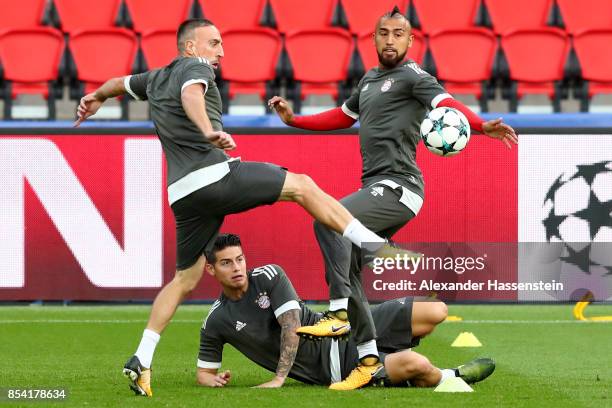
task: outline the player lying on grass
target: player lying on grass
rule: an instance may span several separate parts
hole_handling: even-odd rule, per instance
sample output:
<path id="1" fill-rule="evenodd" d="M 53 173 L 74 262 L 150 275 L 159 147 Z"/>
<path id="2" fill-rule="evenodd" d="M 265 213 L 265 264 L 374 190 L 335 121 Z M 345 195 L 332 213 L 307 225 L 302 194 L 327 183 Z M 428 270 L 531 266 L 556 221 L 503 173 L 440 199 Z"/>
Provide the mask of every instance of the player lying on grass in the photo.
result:
<path id="1" fill-rule="evenodd" d="M 274 378 L 258 387 L 272 388 L 281 387 L 288 377 L 310 384 L 327 385 L 338 382 L 359 365 L 358 352 L 354 342 L 327 338 L 316 342 L 300 339 L 296 333 L 298 327 L 315 323 L 322 318 L 322 314 L 311 311 L 300 300 L 284 271 L 278 265 L 268 265 L 248 271 L 239 236 L 224 233 L 217 238 L 211 251 L 207 255 L 206 271 L 217 279 L 224 291 L 212 307 L 202 327 L 198 361 L 197 380 L 201 386 L 222 387 L 228 384 L 231 377 L 229 371 L 220 372 L 224 343 L 230 344 L 252 361 L 276 374 Z M 459 376 L 469 383 L 481 381 L 493 372 L 495 365 L 491 359 L 481 358 L 452 369 L 438 369 L 425 357 L 409 349 L 419 344 L 420 339 L 433 331 L 436 325 L 443 321 L 448 313 L 443 302 L 413 302 L 412 298 L 403 298 L 385 302 L 371 308 L 378 335 L 378 348 L 383 366 L 374 373 L 364 371 L 368 384 L 383 384 L 389 386 L 402 386 L 433 387 L 450 377 Z"/>

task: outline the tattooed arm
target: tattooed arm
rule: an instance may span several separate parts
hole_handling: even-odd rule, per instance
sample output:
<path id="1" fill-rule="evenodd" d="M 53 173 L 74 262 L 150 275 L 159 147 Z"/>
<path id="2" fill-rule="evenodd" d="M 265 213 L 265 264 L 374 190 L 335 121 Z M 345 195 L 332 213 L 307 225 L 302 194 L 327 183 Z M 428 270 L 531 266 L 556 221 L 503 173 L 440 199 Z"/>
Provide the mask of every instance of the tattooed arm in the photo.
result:
<path id="1" fill-rule="evenodd" d="M 279 360 L 276 371 L 276 375 L 274 379 L 258 386 L 258 388 L 277 388 L 282 386 L 295 360 L 298 349 L 300 339 L 295 330 L 301 326 L 300 319 L 300 309 L 291 309 L 278 316 L 277 319 L 281 327 L 280 352 Z"/>
<path id="2" fill-rule="evenodd" d="M 296 309 L 292 309 L 282 314 L 278 318 L 279 323 L 281 326 L 281 331 L 280 354 L 279 361 L 277 366 L 276 375 L 284 380 L 287 376 L 294 362 L 297 352 L 299 344 L 299 337 L 296 333 L 296 329 L 301 326 L 300 319 L 300 310 Z"/>

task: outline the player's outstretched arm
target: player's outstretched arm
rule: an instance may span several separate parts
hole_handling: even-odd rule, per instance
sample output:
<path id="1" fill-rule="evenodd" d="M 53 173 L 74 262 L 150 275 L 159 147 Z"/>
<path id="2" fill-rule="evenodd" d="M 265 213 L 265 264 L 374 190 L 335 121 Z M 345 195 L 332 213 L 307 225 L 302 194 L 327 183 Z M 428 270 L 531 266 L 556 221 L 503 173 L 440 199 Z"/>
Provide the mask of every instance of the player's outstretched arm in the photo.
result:
<path id="1" fill-rule="evenodd" d="M 95 92 L 88 94 L 81 98 L 79 105 L 77 108 L 77 119 L 72 126 L 77 127 L 85 120 L 89 117 L 95 114 L 105 101 L 109 98 L 115 97 L 123 95 L 127 92 L 125 88 L 123 77 L 109 79 L 99 88 Z"/>
<path id="2" fill-rule="evenodd" d="M 274 109 L 284 123 L 290 126 L 303 129 L 321 131 L 342 129 L 351 127 L 356 121 L 356 120 L 344 113 L 341 108 L 335 108 L 315 115 L 295 116 L 291 108 L 286 100 L 279 96 L 275 96 L 268 101 L 268 105 L 270 109 Z"/>
<path id="3" fill-rule="evenodd" d="M 511 148 L 511 144 L 518 144 L 518 138 L 516 133 L 514 129 L 508 125 L 504 123 L 501 118 L 496 119 L 484 122 L 482 126 L 484 134 L 490 137 L 501 141 L 509 148 Z"/>
<path id="4" fill-rule="evenodd" d="M 199 385 L 211 387 L 223 387 L 228 384 L 231 378 L 231 374 L 229 370 L 224 371 L 219 374 L 217 369 L 212 369 L 198 368 L 197 375 L 197 381 Z"/>
<path id="5" fill-rule="evenodd" d="M 298 350 L 300 337 L 296 334 L 296 329 L 301 327 L 300 316 L 300 309 L 293 309 L 285 312 L 278 316 L 277 319 L 281 327 L 280 352 L 279 361 L 277 366 L 276 375 L 272 380 L 257 386 L 257 388 L 281 388 L 293 365 Z"/>

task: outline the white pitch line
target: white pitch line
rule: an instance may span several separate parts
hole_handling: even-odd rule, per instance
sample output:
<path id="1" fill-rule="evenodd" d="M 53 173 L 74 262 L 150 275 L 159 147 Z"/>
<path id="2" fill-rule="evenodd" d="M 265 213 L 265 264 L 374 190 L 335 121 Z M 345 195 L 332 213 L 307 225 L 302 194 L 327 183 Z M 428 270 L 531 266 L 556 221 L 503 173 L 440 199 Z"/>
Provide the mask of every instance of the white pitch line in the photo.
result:
<path id="1" fill-rule="evenodd" d="M 87 324 L 94 323 L 92 324 L 105 323 L 120 324 L 141 323 L 145 323 L 149 320 L 141 319 L 128 319 L 106 320 L 80 319 L 53 319 L 11 320 L 5 319 L 7 320 L 0 320 L 0 324 L 11 324 L 16 323 L 20 324 L 27 323 L 83 323 Z M 194 320 L 176 319 L 171 321 L 174 323 L 202 323 L 204 319 L 200 320 Z"/>
<path id="2" fill-rule="evenodd" d="M 111 320 L 79 319 L 44 319 L 20 320 L 2 319 L 0 324 L 15 324 L 34 323 L 43 324 L 47 323 L 58 324 L 64 323 L 103 324 L 119 324 L 146 323 L 148 320 L 140 319 L 119 319 Z M 590 321 L 568 320 L 463 320 L 461 321 L 448 321 L 444 323 L 453 324 L 537 324 L 578 324 L 601 323 L 612 323 L 611 321 Z M 183 323 L 187 324 L 202 323 L 203 320 L 185 319 L 176 319 L 171 321 L 174 323 Z"/>
<path id="3" fill-rule="evenodd" d="M 582 320 L 584 321 L 576 320 L 463 320 L 459 321 L 448 321 L 444 323 L 451 323 L 484 324 L 577 324 L 600 323 L 612 323 L 611 321 L 600 321 Z"/>

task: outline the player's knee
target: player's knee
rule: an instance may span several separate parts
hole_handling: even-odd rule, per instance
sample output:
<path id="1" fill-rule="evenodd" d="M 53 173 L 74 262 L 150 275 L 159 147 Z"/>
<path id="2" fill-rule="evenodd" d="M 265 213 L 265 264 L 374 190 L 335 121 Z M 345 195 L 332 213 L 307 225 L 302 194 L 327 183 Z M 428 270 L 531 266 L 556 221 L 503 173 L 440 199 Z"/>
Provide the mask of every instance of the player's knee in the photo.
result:
<path id="1" fill-rule="evenodd" d="M 304 195 L 308 195 L 310 194 L 318 188 L 316 184 L 313 179 L 309 176 L 305 174 L 301 174 L 301 190 L 303 194 Z"/>
<path id="2" fill-rule="evenodd" d="M 304 201 L 305 197 L 309 196 L 315 192 L 318 188 L 314 181 L 309 176 L 304 174 L 288 173 L 281 195 L 281 199 L 293 201 L 302 204 Z"/>
<path id="3" fill-rule="evenodd" d="M 402 378 L 412 378 L 419 377 L 428 371 L 431 364 L 427 358 L 417 353 L 410 351 L 401 352 L 398 356 L 399 358 L 399 363 L 398 367 L 401 374 Z"/>
<path id="4" fill-rule="evenodd" d="M 315 183 L 309 175 L 303 174 L 296 174 L 296 199 L 301 200 L 306 196 L 310 195 L 316 187 Z"/>
<path id="5" fill-rule="evenodd" d="M 420 373 L 425 374 L 429 373 L 434 367 L 433 366 L 427 357 L 423 356 L 420 356 L 418 363 L 417 368 Z"/>
<path id="6" fill-rule="evenodd" d="M 198 281 L 195 281 L 191 280 L 187 282 L 186 282 L 183 287 L 185 291 L 186 294 L 190 294 L 197 287 L 198 283 Z"/>
<path id="7" fill-rule="evenodd" d="M 420 387 L 431 387 L 436 385 L 439 381 L 439 370 L 435 367 L 431 363 L 427 358 L 419 354 L 418 357 L 415 361 L 414 370 L 410 375 L 411 379 L 410 381 L 413 386 Z"/>
<path id="8" fill-rule="evenodd" d="M 436 302 L 432 304 L 431 317 L 431 322 L 430 322 L 433 326 L 437 325 L 441 323 L 447 318 L 448 314 L 448 309 L 447 305 L 443 302 Z"/>
<path id="9" fill-rule="evenodd" d="M 433 369 L 433 366 L 429 360 L 424 356 L 417 354 L 412 360 L 409 366 L 408 370 L 412 376 L 419 377 L 426 375 Z"/>
<path id="10" fill-rule="evenodd" d="M 424 316 L 423 324 L 421 325 L 421 329 L 422 333 L 419 333 L 421 337 L 431 334 L 435 329 L 437 325 L 443 322 L 446 318 L 448 314 L 448 309 L 445 303 L 441 302 L 433 302 L 427 305 L 427 311 Z"/>
<path id="11" fill-rule="evenodd" d="M 184 294 L 188 294 L 192 292 L 197 286 L 202 276 L 203 272 L 202 270 L 187 269 L 189 270 L 177 271 L 174 280 Z"/>

